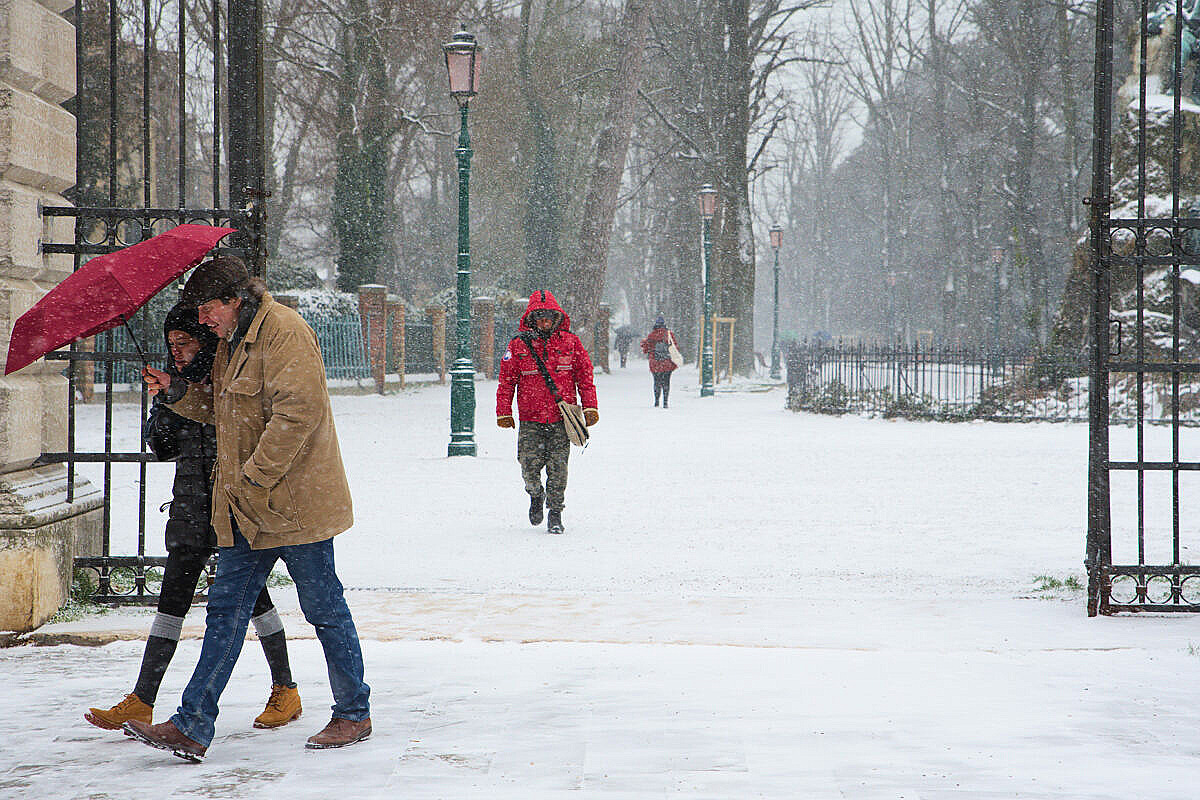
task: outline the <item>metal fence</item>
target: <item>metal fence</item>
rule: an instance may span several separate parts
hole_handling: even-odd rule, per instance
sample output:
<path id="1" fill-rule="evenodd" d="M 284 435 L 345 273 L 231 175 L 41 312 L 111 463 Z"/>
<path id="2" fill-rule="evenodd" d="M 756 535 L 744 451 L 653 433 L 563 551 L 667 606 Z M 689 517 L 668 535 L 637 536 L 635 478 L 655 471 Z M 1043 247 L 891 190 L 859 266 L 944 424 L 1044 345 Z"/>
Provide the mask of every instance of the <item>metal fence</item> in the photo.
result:
<path id="1" fill-rule="evenodd" d="M 316 334 L 322 353 L 328 379 L 370 380 L 371 374 L 362 336 L 362 326 L 356 314 L 342 317 L 323 317 L 305 318 Z M 429 323 L 410 323 L 405 325 L 405 372 L 409 374 L 425 374 L 437 372 L 433 349 L 433 326 Z M 157 324 L 147 326 L 147 332 L 136 330 L 137 337 L 143 351 L 154 361 L 163 360 L 161 336 Z M 138 384 L 140 363 L 122 362 L 115 365 L 114 384 Z M 113 350 L 117 352 L 135 352 L 136 348 L 128 331 L 121 326 L 113 330 Z M 399 354 L 389 328 L 387 338 L 388 372 L 397 372 Z M 98 338 L 96 346 L 101 347 L 103 343 Z"/>
<path id="2" fill-rule="evenodd" d="M 907 418 L 953 420 L 986 419 L 1020 421 L 1086 421 L 1088 406 L 1086 364 L 1049 359 L 1026 352 L 991 352 L 961 348 L 922 348 L 916 345 L 814 344 L 803 342 L 787 346 L 788 408 L 834 414 L 855 413 Z"/>
<path id="3" fill-rule="evenodd" d="M 306 320 L 316 334 L 321 351 L 328 379 L 369 379 L 371 374 L 362 337 L 362 328 L 357 315 L 352 317 L 334 318 L 322 318 Z"/>

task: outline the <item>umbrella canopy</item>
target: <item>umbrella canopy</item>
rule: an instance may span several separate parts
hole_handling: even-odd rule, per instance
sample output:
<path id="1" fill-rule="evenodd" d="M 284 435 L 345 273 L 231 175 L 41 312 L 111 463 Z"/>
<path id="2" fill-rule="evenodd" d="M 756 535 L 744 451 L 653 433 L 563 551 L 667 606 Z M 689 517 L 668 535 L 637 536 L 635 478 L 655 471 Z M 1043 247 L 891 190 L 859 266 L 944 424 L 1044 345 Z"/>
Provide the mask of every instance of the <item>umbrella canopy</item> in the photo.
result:
<path id="1" fill-rule="evenodd" d="M 182 224 L 170 230 L 127 248 L 92 259 L 48 293 L 16 322 L 13 329 L 5 369 L 5 376 L 32 363 L 46 354 L 72 342 L 106 331 L 123 323 L 155 294 L 199 262 L 226 235 L 235 232 L 233 228 L 194 224 Z"/>

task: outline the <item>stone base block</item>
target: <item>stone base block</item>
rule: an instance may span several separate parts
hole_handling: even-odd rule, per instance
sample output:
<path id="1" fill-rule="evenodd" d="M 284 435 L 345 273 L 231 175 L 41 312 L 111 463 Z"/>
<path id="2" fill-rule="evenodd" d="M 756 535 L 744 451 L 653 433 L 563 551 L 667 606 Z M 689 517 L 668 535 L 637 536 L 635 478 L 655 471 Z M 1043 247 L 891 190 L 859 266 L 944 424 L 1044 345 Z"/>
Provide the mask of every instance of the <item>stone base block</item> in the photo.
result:
<path id="1" fill-rule="evenodd" d="M 75 555 L 98 555 L 101 546 L 102 494 L 81 478 L 76 478 L 73 502 L 66 502 L 66 470 L 61 464 L 24 470 L 0 476 L 0 631 L 26 632 L 37 628 L 53 615 L 67 600 L 72 582 Z"/>

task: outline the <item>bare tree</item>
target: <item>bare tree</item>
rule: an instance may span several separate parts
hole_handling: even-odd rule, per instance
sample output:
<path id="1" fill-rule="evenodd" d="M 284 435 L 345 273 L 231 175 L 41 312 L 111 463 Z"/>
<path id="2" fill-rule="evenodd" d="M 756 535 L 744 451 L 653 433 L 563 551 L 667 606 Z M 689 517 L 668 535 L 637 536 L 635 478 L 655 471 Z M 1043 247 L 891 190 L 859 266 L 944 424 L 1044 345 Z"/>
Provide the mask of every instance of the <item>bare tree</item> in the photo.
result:
<path id="1" fill-rule="evenodd" d="M 635 104 L 642 79 L 643 55 L 651 5 L 645 0 L 627 0 L 619 29 L 622 42 L 619 52 L 617 70 L 602 123 L 598 133 L 589 186 L 584 204 L 574 266 L 569 279 L 569 299 L 572 313 L 579 317 L 579 334 L 588 347 L 592 342 L 592 321 L 601 298 L 608 259 L 609 245 L 634 117 Z"/>

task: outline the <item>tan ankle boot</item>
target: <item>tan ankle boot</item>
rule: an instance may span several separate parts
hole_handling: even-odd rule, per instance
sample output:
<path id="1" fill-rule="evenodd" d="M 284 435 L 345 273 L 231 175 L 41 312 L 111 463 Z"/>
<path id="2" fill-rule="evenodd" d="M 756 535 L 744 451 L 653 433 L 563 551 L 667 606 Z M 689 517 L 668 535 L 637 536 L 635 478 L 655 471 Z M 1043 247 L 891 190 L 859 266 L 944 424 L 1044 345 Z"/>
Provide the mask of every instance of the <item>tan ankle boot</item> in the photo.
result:
<path id="1" fill-rule="evenodd" d="M 90 708 L 84 716 L 85 720 L 98 727 L 108 730 L 120 730 L 127 721 L 139 721 L 148 724 L 152 724 L 152 706 L 146 704 L 135 694 L 129 693 L 121 702 L 109 709 Z"/>
<path id="2" fill-rule="evenodd" d="M 274 728 L 282 726 L 300 717 L 302 712 L 302 707 L 297 688 L 278 685 L 273 685 L 264 711 L 254 720 L 253 727 L 258 728 Z"/>

